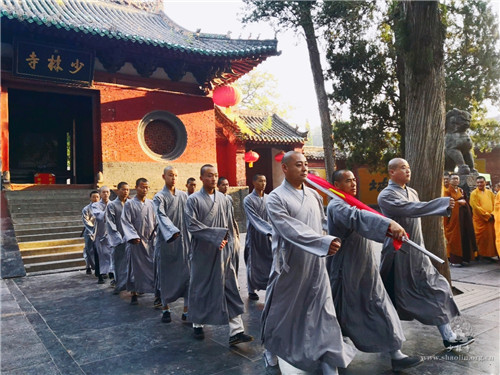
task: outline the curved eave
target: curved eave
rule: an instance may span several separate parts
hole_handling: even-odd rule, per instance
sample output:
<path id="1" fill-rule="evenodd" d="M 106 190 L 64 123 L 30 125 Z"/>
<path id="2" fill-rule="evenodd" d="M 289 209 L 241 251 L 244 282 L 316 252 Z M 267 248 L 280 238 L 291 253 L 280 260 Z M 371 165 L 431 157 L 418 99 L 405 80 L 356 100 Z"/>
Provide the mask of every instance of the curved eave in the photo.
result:
<path id="1" fill-rule="evenodd" d="M 251 47 L 249 46 L 243 49 L 224 50 L 210 49 L 204 49 L 171 43 L 156 39 L 146 38 L 136 34 L 126 34 L 118 31 L 114 31 L 81 25 L 69 25 L 63 22 L 59 22 L 52 20 L 48 20 L 34 16 L 33 17 L 19 16 L 15 13 L 10 13 L 5 10 L 0 10 L 0 18 L 4 18 L 21 23 L 30 24 L 35 24 L 41 27 L 60 29 L 77 33 L 89 34 L 94 36 L 147 45 L 177 51 L 188 54 L 211 57 L 246 58 L 258 55 L 270 56 L 278 54 L 276 41 L 269 41 L 270 45 L 266 45 Z"/>

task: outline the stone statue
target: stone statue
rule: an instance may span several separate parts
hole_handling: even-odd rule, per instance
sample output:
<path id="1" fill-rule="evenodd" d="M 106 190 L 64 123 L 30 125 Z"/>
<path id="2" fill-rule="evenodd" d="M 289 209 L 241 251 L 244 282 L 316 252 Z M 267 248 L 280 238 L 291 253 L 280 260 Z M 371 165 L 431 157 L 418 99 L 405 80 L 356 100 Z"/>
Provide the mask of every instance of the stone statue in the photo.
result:
<path id="1" fill-rule="evenodd" d="M 445 133 L 445 171 L 454 171 L 455 166 L 458 166 L 458 175 L 467 175 L 473 172 L 477 172 L 474 168 L 474 162 L 471 150 L 473 146 L 472 141 L 466 131 L 470 126 L 471 116 L 468 112 L 454 108 L 446 114 Z"/>

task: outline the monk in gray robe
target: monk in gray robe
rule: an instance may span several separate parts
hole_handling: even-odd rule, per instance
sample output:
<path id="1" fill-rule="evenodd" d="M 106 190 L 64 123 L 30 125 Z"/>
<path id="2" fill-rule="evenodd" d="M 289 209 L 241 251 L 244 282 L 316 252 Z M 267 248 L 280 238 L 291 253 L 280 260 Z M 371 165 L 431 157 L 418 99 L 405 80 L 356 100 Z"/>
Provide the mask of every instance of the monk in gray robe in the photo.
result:
<path id="1" fill-rule="evenodd" d="M 216 191 L 217 177 L 217 171 L 214 166 L 207 164 L 200 169 L 200 178 L 203 183 L 203 188 L 188 197 L 186 208 L 186 220 L 187 228 L 191 235 L 191 269 L 189 293 L 189 314 L 194 330 L 193 334 L 195 338 L 200 340 L 204 338 L 203 324 L 224 325 L 229 323 L 230 333 L 229 344 L 234 345 L 244 342 L 252 341 L 253 337 L 245 334 L 241 315 L 243 311 L 243 303 L 239 294 L 237 277 L 232 260 L 232 252 L 226 245 L 234 239 L 230 226 L 231 217 L 227 198 L 221 193 Z"/>
<path id="2" fill-rule="evenodd" d="M 86 263 L 86 273 L 91 274 L 93 269 L 95 269 L 95 250 L 94 246 L 95 234 L 95 218 L 92 213 L 92 208 L 91 210 L 92 203 L 98 202 L 100 198 L 99 193 L 96 189 L 90 192 L 90 203 L 82 209 L 82 220 L 84 225 L 84 229 L 83 233 L 84 241 L 83 257 Z"/>
<path id="3" fill-rule="evenodd" d="M 99 189 L 100 198 L 101 198 L 99 202 L 93 203 L 91 207 L 93 216 L 95 217 L 95 224 L 96 228 L 94 246 L 95 244 L 96 254 L 95 260 L 96 266 L 96 270 L 98 274 L 98 284 L 103 284 L 105 279 L 102 277 L 108 273 L 110 280 L 114 280 L 114 267 L 112 255 L 113 251 L 113 247 L 109 242 L 106 225 L 106 208 L 109 202 L 110 192 L 109 187 L 104 186 Z"/>
<path id="4" fill-rule="evenodd" d="M 190 275 L 189 258 L 189 238 L 185 223 L 185 208 L 188 195 L 175 187 L 178 175 L 177 169 L 170 166 L 164 169 L 162 177 L 165 182 L 164 188 L 156 194 L 153 200 L 155 207 L 157 226 L 157 234 L 155 242 L 155 255 L 157 255 L 157 282 L 163 308 L 162 313 L 162 322 L 167 323 L 171 322 L 171 314 L 169 304 L 182 297 L 184 301 L 184 312 L 181 319 L 187 321 L 189 280 Z"/>
<path id="5" fill-rule="evenodd" d="M 259 300 L 256 290 L 265 290 L 267 286 L 268 281 L 273 259 L 272 254 L 271 241 L 272 229 L 266 209 L 266 203 L 268 195 L 264 193 L 266 185 L 266 177 L 261 174 L 256 174 L 253 178 L 252 182 L 254 187 L 253 191 L 244 198 L 244 208 L 247 218 L 247 232 L 245 242 L 245 259 L 247 268 L 248 292 L 250 300 Z"/>
<path id="6" fill-rule="evenodd" d="M 219 177 L 217 183 L 217 187 L 219 191 L 227 198 L 228 202 L 228 207 L 230 214 L 229 224 L 229 229 L 234 240 L 235 241 L 228 242 L 227 246 L 227 250 L 232 252 L 232 260 L 234 268 L 236 271 L 236 275 L 238 276 L 239 269 L 240 247 L 240 238 L 239 229 L 236 220 L 234 212 L 234 204 L 233 199 L 228 193 L 229 186 L 229 182 L 227 178 L 223 177 Z"/>
<path id="7" fill-rule="evenodd" d="M 371 240 L 383 242 L 388 231 L 397 239 L 401 239 L 405 234 L 404 229 L 394 221 L 377 214 L 352 206 L 336 195 L 330 202 L 327 209 L 328 234 L 341 238 L 342 244 L 340 250 L 333 256 L 327 259 L 327 266 L 332 288 L 332 295 L 338 319 L 343 335 L 349 337 L 358 349 L 365 352 L 386 352 L 390 353 L 393 372 L 416 366 L 424 361 L 418 356 L 409 357 L 401 352 L 402 343 L 405 339 L 398 315 L 385 289 L 379 273 L 378 267 Z M 352 172 L 347 170 L 336 170 L 332 177 L 335 187 L 347 194 L 355 196 L 357 192 L 356 178 Z"/>
<path id="8" fill-rule="evenodd" d="M 337 367 L 347 367 L 354 356 L 355 350 L 351 345 L 344 343 L 340 327 L 336 318 L 328 275 L 325 263 L 325 256 L 335 254 L 340 247 L 340 240 L 333 236 L 323 234 L 323 224 L 326 224 L 321 197 L 313 190 L 303 185 L 307 177 L 308 166 L 304 155 L 291 150 L 284 155 L 281 166 L 285 176 L 283 183 L 269 194 L 267 208 L 273 231 L 272 243 L 273 257 L 273 269 L 266 292 L 266 300 L 262 318 L 262 338 L 266 349 L 278 356 L 279 364 L 282 374 L 311 372 L 322 370 L 324 374 L 337 374 Z"/>
<path id="9" fill-rule="evenodd" d="M 115 279 L 114 286 L 114 294 L 118 294 L 122 291 L 126 289 L 127 273 L 127 259 L 125 251 L 126 244 L 124 238 L 123 239 L 124 234 L 121 221 L 121 217 L 125 203 L 127 202 L 129 194 L 129 185 L 125 182 L 120 182 L 117 186 L 117 198 L 109 203 L 107 206 L 107 213 L 106 217 L 107 221 L 107 230 L 109 242 L 113 248 L 114 275 Z"/>
<path id="10" fill-rule="evenodd" d="M 139 178 L 136 182 L 136 196 L 132 199 L 128 200 L 124 206 L 121 219 L 124 236 L 126 243 L 127 269 L 127 278 L 126 289 L 132 293 L 131 302 L 132 305 L 137 305 L 138 301 L 137 297 L 138 293 L 154 293 L 154 269 L 153 262 L 155 223 L 155 210 L 152 200 L 145 198 L 149 189 L 149 182 L 144 178 Z"/>
<path id="11" fill-rule="evenodd" d="M 426 255 L 404 243 L 399 251 L 394 250 L 392 239 L 385 240 L 382 252 L 380 272 L 386 288 L 401 319 L 406 321 L 415 319 L 426 325 L 436 325 L 441 333 L 445 347 L 452 348 L 468 345 L 475 340 L 471 337 L 460 337 L 452 330 L 450 322 L 453 317 L 461 315 L 454 300 L 450 286 L 447 281 L 437 270 Z M 405 230 L 413 241 L 425 247 L 422 235 L 420 217 L 435 215 L 444 216 L 449 216 L 456 202 L 451 198 L 447 197 L 437 198 L 427 202 L 420 202 L 417 192 L 406 184 L 411 180 L 411 171 L 408 162 L 403 159 L 398 158 L 390 160 L 388 166 L 390 180 L 387 187 L 379 194 L 378 202 L 383 214 L 399 223 Z"/>

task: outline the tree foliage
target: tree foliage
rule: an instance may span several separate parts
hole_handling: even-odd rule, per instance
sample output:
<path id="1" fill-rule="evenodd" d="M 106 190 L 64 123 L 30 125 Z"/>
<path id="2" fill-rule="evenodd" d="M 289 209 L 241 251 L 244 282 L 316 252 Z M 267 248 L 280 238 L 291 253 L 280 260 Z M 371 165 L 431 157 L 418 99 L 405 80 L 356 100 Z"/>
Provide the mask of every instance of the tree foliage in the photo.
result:
<path id="1" fill-rule="evenodd" d="M 328 99 L 325 88 L 325 81 L 321 62 L 316 33 L 317 25 L 315 21 L 318 5 L 317 1 L 273 1 L 251 0 L 244 0 L 247 6 L 247 16 L 243 18 L 245 22 L 260 21 L 271 21 L 275 22 L 277 27 L 288 29 L 303 33 L 306 42 L 316 94 L 321 124 L 324 154 L 325 164 L 327 176 L 331 176 L 335 168 L 333 135 L 332 134 L 332 126 Z"/>
<path id="2" fill-rule="evenodd" d="M 335 122 L 336 147 L 348 155 L 348 164 L 367 164 L 374 169 L 383 169 L 390 158 L 404 155 L 405 143 L 405 111 L 404 63 L 395 46 L 395 30 L 399 3 L 342 1 L 324 2 L 319 20 L 329 30 L 324 34 L 327 44 L 328 76 L 332 83 L 333 92 L 330 97 L 336 104 L 349 104 L 351 116 L 349 122 Z M 500 132 L 491 132 L 481 128 L 485 113 L 483 104 L 486 99 L 498 100 L 500 65 L 498 46 L 498 29 L 495 18 L 488 1 L 474 0 L 449 1 L 442 7 L 443 21 L 448 27 L 445 42 L 446 109 L 458 108 L 471 111 L 473 116 L 472 137 L 477 147 L 484 149 L 493 142 L 500 143 Z M 485 133 L 495 138 L 486 138 Z M 495 123 L 489 123 L 491 129 Z"/>
<path id="3" fill-rule="evenodd" d="M 234 85 L 239 88 L 242 94 L 242 99 L 238 107 L 238 108 L 246 110 L 256 111 L 268 114 L 277 114 L 281 117 L 286 118 L 288 113 L 292 108 L 292 106 L 283 102 L 280 98 L 280 95 L 277 90 L 278 82 L 275 76 L 268 72 L 262 72 L 258 70 L 254 70 L 240 79 Z"/>

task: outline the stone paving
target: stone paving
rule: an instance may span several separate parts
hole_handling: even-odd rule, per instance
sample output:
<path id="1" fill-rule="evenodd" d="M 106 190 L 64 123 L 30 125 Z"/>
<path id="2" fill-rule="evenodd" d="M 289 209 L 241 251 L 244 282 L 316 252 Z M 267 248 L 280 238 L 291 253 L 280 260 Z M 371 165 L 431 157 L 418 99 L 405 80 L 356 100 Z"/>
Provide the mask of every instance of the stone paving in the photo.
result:
<path id="1" fill-rule="evenodd" d="M 260 327 L 260 314 L 263 308 L 264 291 L 259 291 L 260 301 L 248 301 L 246 293 L 246 273 L 241 260 L 240 279 L 241 294 L 245 303 L 246 311 L 243 317 L 247 331 L 257 339 L 253 342 L 233 348 L 228 347 L 228 326 L 207 326 L 205 341 L 193 340 L 191 325 L 181 322 L 182 300 L 172 305 L 173 322 L 169 324 L 160 323 L 161 312 L 152 308 L 153 295 L 140 296 L 138 306 L 131 306 L 129 293 L 123 292 L 118 296 L 113 294 L 108 284 L 98 285 L 96 278 L 82 271 L 0 280 L 1 312 L 1 374 L 9 374 L 193 374 L 208 375 L 265 374 L 259 337 Z M 480 261 L 463 268 L 451 268 L 455 287 L 465 292 L 455 298 L 462 310 L 462 323 L 470 324 L 476 338 L 475 343 L 459 352 L 444 350 L 438 330 L 434 327 L 425 326 L 417 322 L 402 322 L 407 340 L 402 347 L 405 353 L 425 356 L 426 361 L 421 366 L 401 372 L 405 374 L 461 375 L 500 374 L 499 336 L 500 314 L 500 266 L 496 263 Z M 392 374 L 389 357 L 385 354 L 359 353 L 347 369 L 340 369 L 340 374 Z"/>

